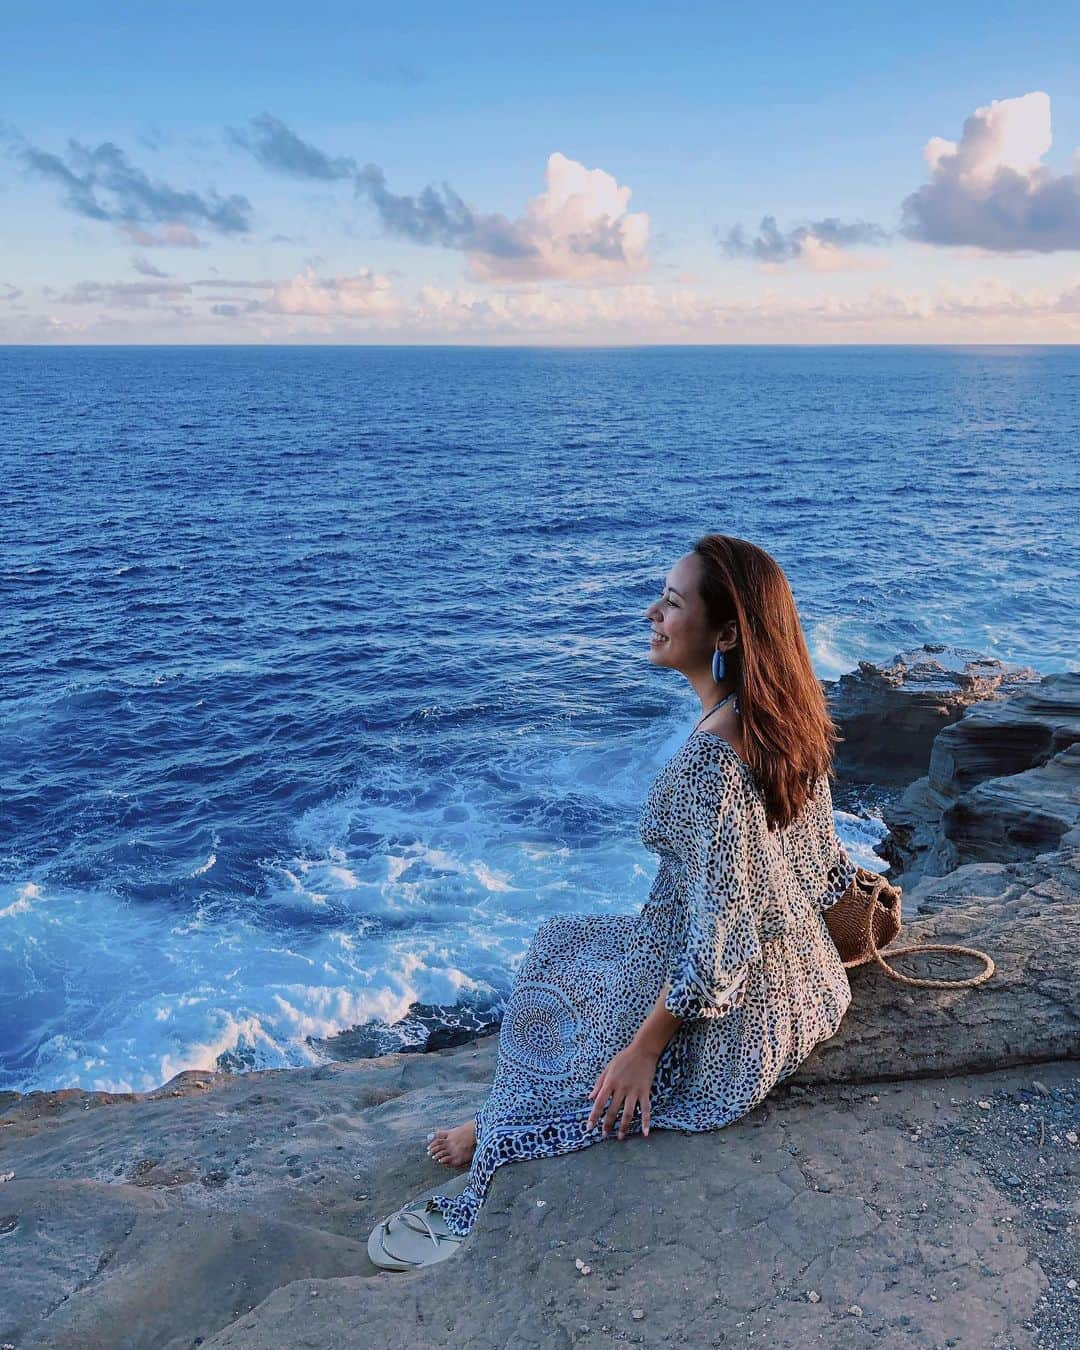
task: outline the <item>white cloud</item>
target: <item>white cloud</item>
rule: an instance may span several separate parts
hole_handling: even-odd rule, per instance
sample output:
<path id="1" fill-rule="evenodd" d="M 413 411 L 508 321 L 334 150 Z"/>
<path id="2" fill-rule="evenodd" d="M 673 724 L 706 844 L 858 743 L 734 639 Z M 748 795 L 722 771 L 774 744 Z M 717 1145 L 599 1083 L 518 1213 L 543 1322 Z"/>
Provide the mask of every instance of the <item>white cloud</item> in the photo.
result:
<path id="1" fill-rule="evenodd" d="M 631 191 L 602 169 L 591 169 L 557 152 L 549 157 L 546 169 L 547 190 L 531 200 L 513 226 L 514 235 L 530 247 L 515 252 L 470 251 L 467 256 L 472 277 L 486 281 L 528 281 L 544 279 L 617 283 L 646 270 L 650 264 L 647 249 L 650 224 L 648 214 L 627 211 Z"/>
<path id="2" fill-rule="evenodd" d="M 788 271 L 793 266 L 798 266 L 812 272 L 831 273 L 846 271 L 882 270 L 887 266 L 886 259 L 853 254 L 840 246 L 819 238 L 810 232 L 801 239 L 798 256 L 796 262 L 762 262 L 758 265 L 763 272 L 772 273 Z"/>
<path id="3" fill-rule="evenodd" d="M 301 273 L 291 279 L 275 285 L 272 297 L 260 307 L 265 311 L 278 314 L 326 317 L 388 317 L 397 313 L 401 307 L 389 279 L 366 268 L 351 276 L 319 278 L 310 265 Z"/>
<path id="4" fill-rule="evenodd" d="M 1080 249 L 1080 161 L 1067 174 L 1057 175 L 1042 162 L 1052 143 L 1050 98 L 1038 90 L 1017 98 L 993 101 L 966 119 L 959 143 L 934 136 L 923 150 L 932 179 L 903 202 L 904 234 L 930 244 L 972 245 L 997 252 Z"/>

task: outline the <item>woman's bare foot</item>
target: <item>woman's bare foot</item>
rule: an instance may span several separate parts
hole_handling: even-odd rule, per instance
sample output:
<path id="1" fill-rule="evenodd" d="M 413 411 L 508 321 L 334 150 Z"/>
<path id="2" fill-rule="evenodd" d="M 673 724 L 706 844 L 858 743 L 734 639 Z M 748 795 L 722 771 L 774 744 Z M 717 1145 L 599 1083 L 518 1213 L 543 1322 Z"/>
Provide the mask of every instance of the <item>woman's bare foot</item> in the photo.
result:
<path id="1" fill-rule="evenodd" d="M 427 1151 L 430 1157 L 448 1167 L 459 1168 L 471 1163 L 476 1143 L 476 1133 L 475 1120 L 471 1120 L 448 1130 L 441 1129 L 435 1130 L 429 1139 Z"/>

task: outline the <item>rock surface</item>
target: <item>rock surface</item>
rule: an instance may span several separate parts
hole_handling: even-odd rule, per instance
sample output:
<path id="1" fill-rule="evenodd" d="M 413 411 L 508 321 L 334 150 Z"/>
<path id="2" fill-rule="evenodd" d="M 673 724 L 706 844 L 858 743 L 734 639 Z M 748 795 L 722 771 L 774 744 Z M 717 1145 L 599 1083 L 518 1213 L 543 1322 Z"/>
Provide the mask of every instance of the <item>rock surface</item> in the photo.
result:
<path id="1" fill-rule="evenodd" d="M 641 1345 L 819 1347 L 900 1346 L 1019 1347 L 1042 1344 L 1071 1345 L 1070 1264 L 1060 1244 L 1076 1167 L 1073 1146 L 1047 1132 L 1041 1149 L 1035 1135 L 1010 1153 L 1009 1173 L 999 1166 L 1004 1117 L 1016 1116 L 1026 1124 L 1037 1099 L 1029 1072 L 1005 1072 L 868 1089 L 823 1089 L 811 1105 L 779 1095 L 732 1129 L 697 1137 L 658 1132 L 647 1140 L 608 1142 L 579 1155 L 506 1167 L 493 1188 L 484 1221 L 455 1256 L 426 1272 L 291 1283 L 207 1343 L 221 1350 L 376 1343 L 390 1347 L 603 1347 L 618 1342 Z M 1078 1079 L 1062 1064 L 1040 1071 L 1058 1114 L 1075 1110 Z"/>
<path id="2" fill-rule="evenodd" d="M 1075 676 L 1049 681 L 1052 709 L 973 707 L 936 737 L 956 736 L 954 806 L 1003 781 L 1002 832 L 1034 808 L 1064 825 L 1053 850 L 1038 830 L 1007 859 L 969 861 L 937 878 L 928 872 L 906 898 L 917 910 L 898 943 L 954 942 L 987 950 L 998 966 L 989 983 L 961 990 L 908 988 L 871 965 L 850 971 L 854 1002 L 840 1029 L 755 1111 L 709 1135 L 656 1130 L 649 1139 L 608 1140 L 573 1155 L 503 1166 L 475 1230 L 451 1259 L 426 1271 L 381 1273 L 367 1259 L 366 1240 L 375 1222 L 409 1198 L 453 1179 L 425 1154 L 426 1131 L 467 1119 L 486 1097 L 498 1044 L 490 1037 L 429 1054 L 398 1054 L 311 1069 L 244 1074 L 184 1073 L 153 1094 L 37 1093 L 0 1099 L 0 1347 L 96 1350 L 279 1347 L 548 1347 L 633 1345 L 1058 1348 L 1080 1343 L 1076 1242 L 1080 1055 L 1080 839 L 1067 814 L 1077 770 L 1067 706 Z M 908 974 L 952 977 L 976 972 L 969 959 L 931 954 L 895 958 Z M 1015 749 L 1010 755 L 964 724 L 985 717 Z M 1036 792 L 1016 780 L 1045 773 Z"/>
<path id="3" fill-rule="evenodd" d="M 695 1136 L 664 1132 L 500 1170 L 477 1229 L 449 1262 L 421 1273 L 377 1273 L 366 1258 L 366 1236 L 378 1217 L 447 1176 L 422 1150 L 426 1125 L 461 1118 L 481 1102 L 495 1047 L 490 1040 L 421 1058 L 394 1057 L 359 1065 L 218 1079 L 205 1091 L 195 1076 L 152 1099 L 134 1102 L 25 1101 L 4 1123 L 4 1166 L 17 1172 L 0 1193 L 5 1266 L 0 1336 L 15 1346 L 100 1348 L 218 1346 L 558 1346 L 631 1338 L 632 1307 L 646 1312 L 635 1343 L 820 1345 L 1038 1345 L 1037 1326 L 1069 1325 L 1069 1196 L 1075 1194 L 1077 1073 L 1068 1062 L 884 1085 L 780 1087 L 766 1103 L 722 1132 Z M 1001 1112 L 1034 1131 L 1002 1151 Z M 587 1278 L 573 1264 L 578 1256 L 592 1267 Z"/>
<path id="4" fill-rule="evenodd" d="M 640 1344 L 743 1345 L 758 1337 L 777 1346 L 894 1344 L 1035 1347 L 1039 1328 L 1070 1325 L 1068 1190 L 1075 1190 L 1078 1027 L 1080 905 L 1075 851 L 990 872 L 993 893 L 974 900 L 972 891 L 926 897 L 927 914 L 904 928 L 904 941 L 955 940 L 989 949 L 999 970 L 987 985 L 960 991 L 909 989 L 868 966 L 851 971 L 854 1003 L 841 1028 L 754 1112 L 713 1135 L 667 1132 L 501 1169 L 474 1234 L 445 1265 L 410 1274 L 375 1272 L 365 1242 L 378 1217 L 449 1176 L 425 1155 L 426 1130 L 467 1118 L 485 1098 L 497 1047 L 492 1037 L 446 1051 L 239 1076 L 185 1073 L 154 1094 L 34 1093 L 12 1102 L 0 1120 L 0 1210 L 4 1265 L 0 1343 L 61 1348 L 232 1346 L 543 1346 L 608 1344 L 615 1337 Z M 1035 1080 L 1057 1094 L 1051 1133 L 1004 1150 L 970 1132 L 984 1123 L 980 1100 L 1047 1113 Z M 960 958 L 906 957 L 909 967 Z"/>
<path id="5" fill-rule="evenodd" d="M 978 876 L 965 875 L 952 890 L 922 892 L 923 915 L 905 925 L 892 946 L 928 943 L 957 944 L 987 952 L 997 967 L 991 979 L 978 987 L 943 990 L 906 986 L 891 979 L 873 964 L 848 971 L 854 998 L 837 1036 L 817 1047 L 793 1076 L 792 1082 L 856 1082 L 981 1070 L 1080 1055 L 1080 847 L 1003 867 L 992 875 L 992 886 L 980 895 Z M 983 964 L 966 955 L 934 953 L 890 957 L 884 952 L 894 970 L 914 977 L 954 979 L 978 975 Z"/>

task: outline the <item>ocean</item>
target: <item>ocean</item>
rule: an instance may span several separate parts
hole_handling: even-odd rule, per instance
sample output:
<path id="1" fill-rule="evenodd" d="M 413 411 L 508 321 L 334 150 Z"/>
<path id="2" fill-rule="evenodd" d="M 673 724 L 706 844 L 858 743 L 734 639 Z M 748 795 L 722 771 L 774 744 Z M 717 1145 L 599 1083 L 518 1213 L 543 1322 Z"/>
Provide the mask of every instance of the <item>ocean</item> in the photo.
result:
<path id="1" fill-rule="evenodd" d="M 817 674 L 829 679 L 926 641 L 1051 671 L 1076 670 L 1080 352 L 1055 347 L 526 349 L 315 347 L 0 348 L 0 1088 L 148 1090 L 182 1069 L 275 1067 L 422 1045 L 432 1027 L 476 1027 L 493 1018 L 540 919 L 556 912 L 633 912 L 646 898 L 656 869 L 636 830 L 647 784 L 697 721 L 698 703 L 683 678 L 650 665 L 645 611 L 673 562 L 707 531 L 740 535 L 771 551 L 791 579 Z M 872 848 L 885 829 L 871 796 L 836 804 L 839 834 L 858 862 L 883 869 Z"/>

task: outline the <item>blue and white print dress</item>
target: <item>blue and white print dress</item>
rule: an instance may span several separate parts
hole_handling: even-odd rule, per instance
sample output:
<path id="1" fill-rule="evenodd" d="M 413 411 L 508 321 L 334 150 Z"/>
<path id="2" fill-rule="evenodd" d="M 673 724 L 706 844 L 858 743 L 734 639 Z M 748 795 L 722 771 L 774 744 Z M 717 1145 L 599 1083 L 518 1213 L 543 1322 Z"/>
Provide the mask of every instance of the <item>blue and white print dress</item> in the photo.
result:
<path id="1" fill-rule="evenodd" d="M 820 777 L 800 816 L 784 830 L 769 831 L 764 799 L 751 770 L 729 742 L 707 731 L 695 731 L 654 778 L 640 817 L 640 839 L 661 861 L 649 897 L 638 915 L 561 915 L 542 922 L 514 979 L 499 1033 L 497 1064 L 491 1094 L 476 1114 L 477 1141 L 467 1185 L 455 1198 L 436 1194 L 429 1202 L 456 1235 L 471 1231 L 495 1172 L 504 1163 L 571 1152 L 602 1141 L 601 1123 L 582 1133 L 594 1105 L 587 1095 L 611 1058 L 631 1042 L 667 982 L 672 986 L 664 1005 L 682 1021 L 657 1064 L 651 1095 L 651 1129 L 716 1130 L 750 1111 L 820 1043 L 835 1034 L 852 999 L 847 974 L 824 921 L 823 910 L 843 896 L 857 871 L 837 839 L 828 777 Z M 627 1133 L 641 1132 L 637 1113 Z"/>

